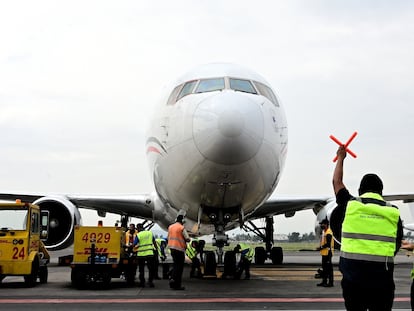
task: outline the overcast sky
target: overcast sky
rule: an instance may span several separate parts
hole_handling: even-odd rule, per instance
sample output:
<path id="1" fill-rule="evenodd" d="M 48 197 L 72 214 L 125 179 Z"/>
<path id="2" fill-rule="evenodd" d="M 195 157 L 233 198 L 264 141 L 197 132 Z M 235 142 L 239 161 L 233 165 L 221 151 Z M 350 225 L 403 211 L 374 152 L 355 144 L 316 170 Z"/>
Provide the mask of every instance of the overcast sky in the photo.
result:
<path id="1" fill-rule="evenodd" d="M 180 1 L 2 1 L 0 9 L 0 192 L 105 194 L 146 193 L 153 190 L 145 157 L 145 133 L 155 106 L 168 83 L 197 65 L 213 62 L 230 62 L 243 65 L 261 74 L 273 87 L 285 108 L 289 127 L 289 153 L 284 173 L 274 195 L 315 196 L 333 195 L 331 184 L 334 157 L 337 147 L 328 137 L 332 133 L 344 142 L 356 130 L 358 135 L 350 147 L 359 158 L 347 157 L 345 167 L 345 182 L 352 193 L 356 193 L 361 176 L 368 172 L 376 172 L 384 179 L 385 193 L 413 193 L 414 71 L 414 3 L 410 1 L 250 1 L 238 0 Z M 288 220 L 281 216 L 275 218 L 277 233 L 312 232 L 315 218 L 307 210 Z"/>

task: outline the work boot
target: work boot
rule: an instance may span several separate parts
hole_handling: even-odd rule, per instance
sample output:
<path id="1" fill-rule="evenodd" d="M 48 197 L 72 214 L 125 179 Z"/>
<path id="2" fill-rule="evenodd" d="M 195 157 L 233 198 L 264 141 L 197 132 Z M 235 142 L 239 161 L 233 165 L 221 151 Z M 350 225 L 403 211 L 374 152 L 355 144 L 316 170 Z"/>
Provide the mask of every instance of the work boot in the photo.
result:
<path id="1" fill-rule="evenodd" d="M 148 282 L 148 286 L 151 288 L 154 288 L 154 283 L 152 282 Z"/>
<path id="2" fill-rule="evenodd" d="M 328 284 L 324 282 L 317 284 L 317 286 L 322 287 L 327 287 Z"/>
<path id="3" fill-rule="evenodd" d="M 140 282 L 139 284 L 138 282 L 138 287 L 145 288 L 145 283 L 144 282 Z"/>

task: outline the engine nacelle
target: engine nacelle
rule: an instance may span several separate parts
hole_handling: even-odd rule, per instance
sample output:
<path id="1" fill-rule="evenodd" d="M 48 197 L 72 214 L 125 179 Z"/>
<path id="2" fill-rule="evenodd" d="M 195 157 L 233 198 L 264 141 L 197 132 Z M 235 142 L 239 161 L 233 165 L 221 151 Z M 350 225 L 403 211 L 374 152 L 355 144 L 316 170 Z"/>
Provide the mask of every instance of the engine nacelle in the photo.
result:
<path id="1" fill-rule="evenodd" d="M 321 233 L 321 229 L 319 224 L 323 219 L 327 219 L 330 221 L 331 216 L 332 212 L 335 208 L 337 205 L 334 198 L 333 200 L 329 200 L 327 204 L 322 208 L 319 211 L 316 216 L 315 227 L 315 232 L 316 236 L 320 237 Z"/>
<path id="2" fill-rule="evenodd" d="M 49 232 L 47 240 L 44 242 L 48 250 L 56 250 L 63 249 L 69 246 L 73 243 L 74 235 L 74 229 L 75 225 L 81 225 L 81 216 L 77 207 L 64 196 L 49 196 L 38 199 L 33 203 L 36 204 L 44 211 L 49 211 Z"/>

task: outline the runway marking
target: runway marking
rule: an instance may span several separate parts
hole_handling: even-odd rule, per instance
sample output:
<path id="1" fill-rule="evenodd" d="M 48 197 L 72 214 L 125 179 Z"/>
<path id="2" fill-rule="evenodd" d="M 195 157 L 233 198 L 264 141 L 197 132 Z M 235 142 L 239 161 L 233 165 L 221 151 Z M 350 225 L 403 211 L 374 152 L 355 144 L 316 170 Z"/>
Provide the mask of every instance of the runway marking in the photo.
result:
<path id="1" fill-rule="evenodd" d="M 260 268 L 256 268 L 250 272 L 251 274 L 259 278 L 266 280 L 296 280 L 294 281 L 303 280 L 315 280 L 316 269 L 272 269 Z M 339 271 L 334 271 L 334 279 L 341 279 L 342 275 Z"/>
<path id="2" fill-rule="evenodd" d="M 83 303 L 88 304 L 117 303 L 294 303 L 319 303 L 336 302 L 340 303 L 344 302 L 342 298 L 320 298 L 299 297 L 295 298 L 154 298 L 134 298 L 130 299 L 126 298 L 118 299 L 43 299 L 0 299 L 0 304 L 79 304 Z M 393 302 L 410 302 L 410 297 L 396 297 Z"/>

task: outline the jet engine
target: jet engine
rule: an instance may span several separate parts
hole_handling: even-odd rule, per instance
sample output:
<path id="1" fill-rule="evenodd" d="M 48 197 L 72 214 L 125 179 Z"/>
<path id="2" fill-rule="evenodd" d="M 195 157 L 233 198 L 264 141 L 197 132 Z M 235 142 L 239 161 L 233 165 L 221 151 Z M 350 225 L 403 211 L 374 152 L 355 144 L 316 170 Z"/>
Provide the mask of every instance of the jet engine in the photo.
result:
<path id="1" fill-rule="evenodd" d="M 81 225 L 81 216 L 77 207 L 64 196 L 48 196 L 38 199 L 33 203 L 36 204 L 40 207 L 42 211 L 49 211 L 49 221 L 48 228 L 49 232 L 47 240 L 44 242 L 48 250 L 58 250 L 63 249 L 69 246 L 73 243 L 74 235 L 74 225 Z"/>
<path id="2" fill-rule="evenodd" d="M 315 223 L 315 233 L 318 238 L 320 237 L 322 232 L 321 233 L 320 223 L 323 219 L 327 219 L 331 221 L 332 214 L 337 205 L 335 199 L 333 198 L 331 199 L 330 199 L 326 205 L 319 210 L 317 211 L 313 210 L 317 215 Z M 335 244 L 335 248 L 339 248 L 339 244 L 336 242 L 340 240 L 340 229 L 336 228 L 333 228 L 331 225 L 331 228 L 334 234 Z"/>

